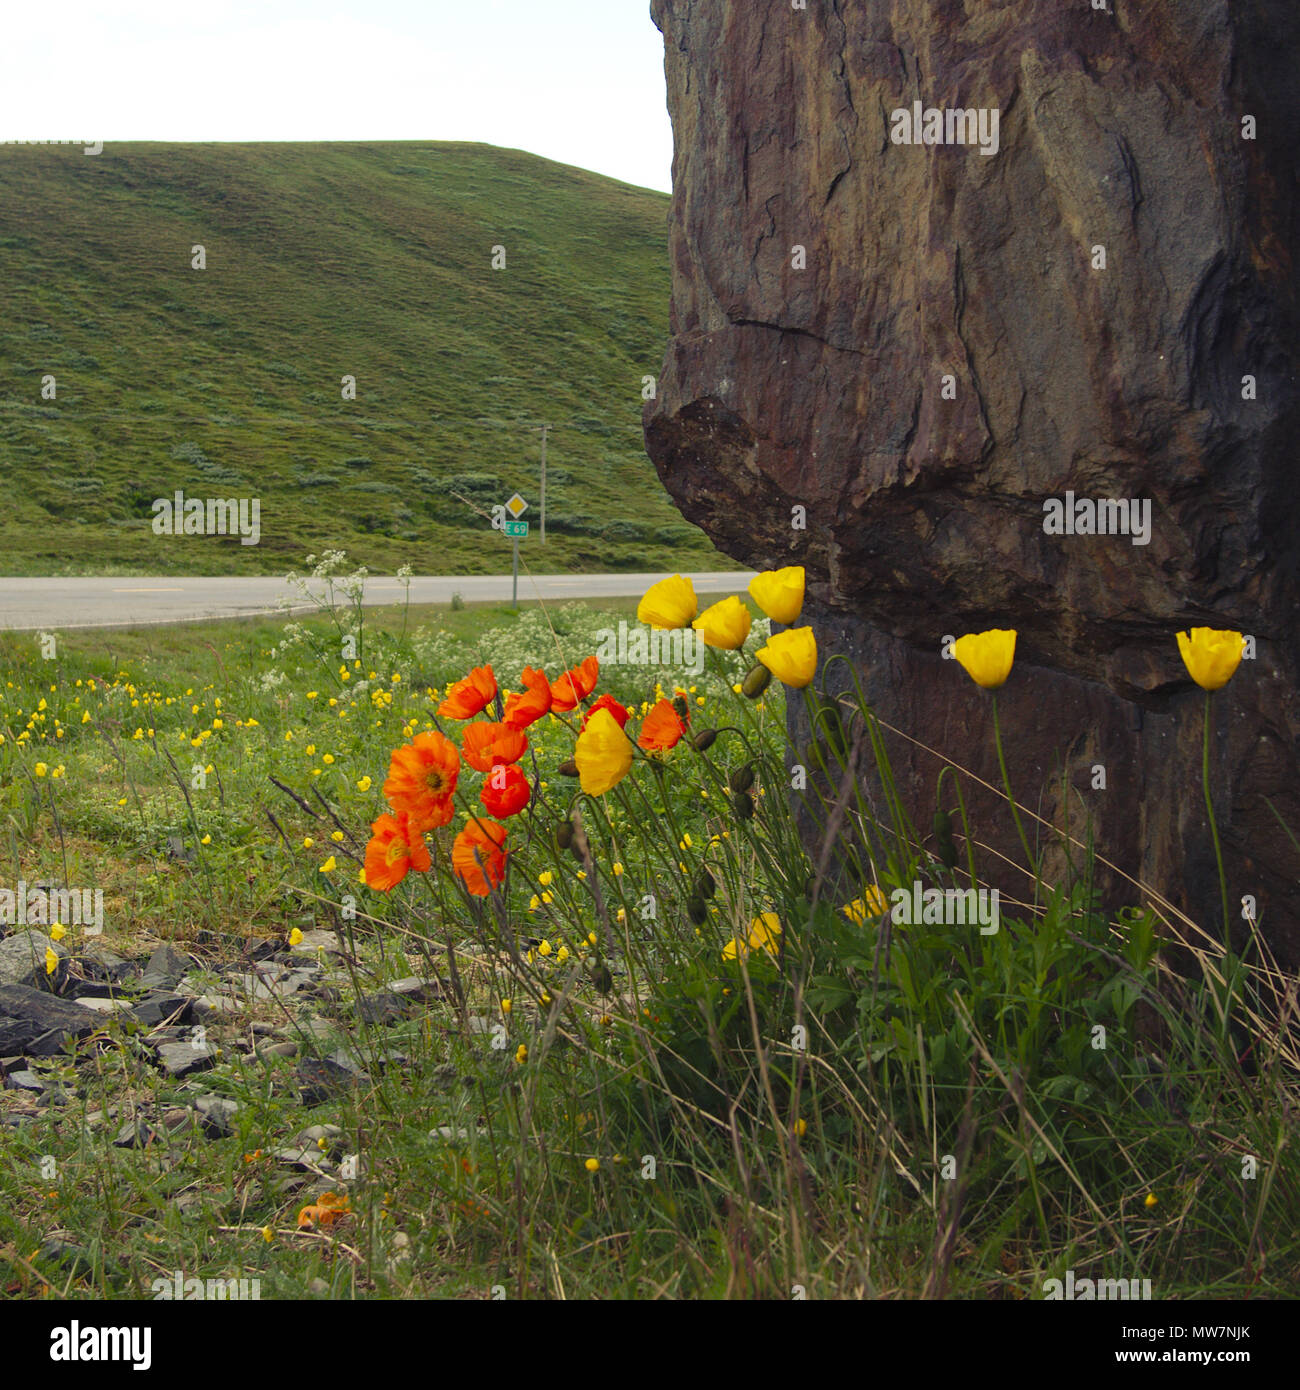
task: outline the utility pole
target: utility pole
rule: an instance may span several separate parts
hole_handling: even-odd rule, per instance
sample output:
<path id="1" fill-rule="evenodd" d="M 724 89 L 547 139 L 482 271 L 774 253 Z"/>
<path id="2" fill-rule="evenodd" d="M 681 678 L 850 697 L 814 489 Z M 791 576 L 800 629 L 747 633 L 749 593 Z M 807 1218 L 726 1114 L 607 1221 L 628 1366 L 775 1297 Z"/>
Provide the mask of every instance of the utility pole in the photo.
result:
<path id="1" fill-rule="evenodd" d="M 541 462 L 540 485 L 540 542 L 545 545 L 546 493 L 547 443 L 547 437 L 550 424 L 542 424 L 538 427 L 541 432 Z"/>

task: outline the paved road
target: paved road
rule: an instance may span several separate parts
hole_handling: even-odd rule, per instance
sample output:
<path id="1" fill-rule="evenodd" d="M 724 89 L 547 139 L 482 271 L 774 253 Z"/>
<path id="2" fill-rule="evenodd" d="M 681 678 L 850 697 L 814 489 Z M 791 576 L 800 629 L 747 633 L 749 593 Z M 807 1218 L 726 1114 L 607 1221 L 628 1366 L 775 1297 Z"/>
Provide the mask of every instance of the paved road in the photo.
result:
<path id="1" fill-rule="evenodd" d="M 74 578 L 0 578 L 0 630 L 46 630 L 103 627 L 125 627 L 277 613 L 281 598 L 293 599 L 296 610 L 310 609 L 298 592 L 276 577 L 240 577 Z M 520 601 L 639 596 L 663 574 L 520 575 Z M 409 583 L 412 604 L 447 604 L 456 592 L 468 603 L 510 601 L 512 577 L 507 576 L 416 576 Z M 742 593 L 753 573 L 746 572 L 691 573 L 698 594 Z M 366 581 L 364 603 L 369 606 L 402 602 L 406 589 L 391 577 L 375 576 Z M 316 581 L 312 591 L 323 595 L 325 587 Z"/>

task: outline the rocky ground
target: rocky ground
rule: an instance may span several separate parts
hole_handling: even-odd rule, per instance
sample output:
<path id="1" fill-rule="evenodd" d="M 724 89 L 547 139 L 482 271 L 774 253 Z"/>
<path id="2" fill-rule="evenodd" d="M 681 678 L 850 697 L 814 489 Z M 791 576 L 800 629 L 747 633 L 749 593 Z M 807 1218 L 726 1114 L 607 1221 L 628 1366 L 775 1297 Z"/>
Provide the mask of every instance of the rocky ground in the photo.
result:
<path id="1" fill-rule="evenodd" d="M 368 965 L 350 953 L 348 943 L 331 931 L 307 931 L 299 941 L 250 939 L 232 959 L 229 940 L 158 945 L 147 958 L 130 959 L 89 937 L 72 952 L 41 929 L 17 929 L 0 942 L 0 1135 L 42 1120 L 83 1125 L 93 1144 L 123 1148 L 160 1147 L 180 1168 L 193 1167 L 192 1144 L 237 1133 L 241 1094 L 251 1082 L 307 1109 L 369 1085 L 376 1073 L 409 1065 L 409 1056 L 388 1042 L 394 1025 L 424 1016 L 445 993 L 439 980 L 419 977 L 385 978 L 384 963 Z M 254 1153 L 270 1199 L 312 1201 L 328 1190 L 342 1192 L 365 1171 L 365 1158 L 348 1154 L 342 1129 L 318 1123 L 285 1130 L 278 1147 Z M 200 1193 L 180 1188 L 170 1198 L 182 1209 Z M 490 1021 L 472 1017 L 471 1032 L 487 1033 Z M 454 1141 L 462 1135 L 436 1130 L 438 1137 Z M 455 1084 L 455 1069 L 448 1067 L 447 1085 Z"/>

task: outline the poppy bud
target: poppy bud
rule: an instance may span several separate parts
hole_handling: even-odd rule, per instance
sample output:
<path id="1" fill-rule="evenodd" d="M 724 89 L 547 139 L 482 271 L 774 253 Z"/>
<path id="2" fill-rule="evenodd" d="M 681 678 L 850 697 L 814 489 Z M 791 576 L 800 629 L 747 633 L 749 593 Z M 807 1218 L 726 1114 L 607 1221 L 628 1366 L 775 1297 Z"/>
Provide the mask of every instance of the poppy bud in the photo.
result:
<path id="1" fill-rule="evenodd" d="M 742 684 L 742 694 L 748 698 L 757 699 L 766 690 L 771 678 L 771 674 L 767 667 L 760 664 L 754 666 L 746 676 Z"/>
<path id="2" fill-rule="evenodd" d="M 687 915 L 694 925 L 701 925 L 707 920 L 708 912 L 707 906 L 702 898 L 693 895 L 686 900 Z"/>
<path id="3" fill-rule="evenodd" d="M 672 701 L 673 707 L 681 720 L 687 721 L 689 717 L 689 708 L 685 697 L 678 695 Z"/>
<path id="4" fill-rule="evenodd" d="M 559 828 L 556 833 L 556 844 L 560 850 L 568 849 L 572 845 L 575 833 L 575 827 L 572 821 L 566 820 Z"/>
<path id="5" fill-rule="evenodd" d="M 753 785 L 755 778 L 754 763 L 749 763 L 732 772 L 729 778 L 729 787 L 734 792 L 748 792 Z"/>
<path id="6" fill-rule="evenodd" d="M 698 875 L 694 885 L 696 896 L 705 899 L 711 899 L 716 893 L 716 880 L 707 868 L 703 868 Z"/>
<path id="7" fill-rule="evenodd" d="M 579 776 L 579 770 L 575 760 L 571 759 L 559 765 L 557 770 L 560 775 L 573 778 Z"/>
<path id="8" fill-rule="evenodd" d="M 569 848 L 574 858 L 583 863 L 589 855 L 590 851 L 589 842 L 585 833 L 575 829 Z"/>
<path id="9" fill-rule="evenodd" d="M 954 868 L 957 862 L 957 851 L 951 836 L 951 819 L 947 812 L 941 809 L 936 811 L 933 822 L 933 826 L 936 842 L 936 853 L 947 868 Z"/>
<path id="10" fill-rule="evenodd" d="M 714 729 L 708 729 L 701 732 L 694 740 L 693 745 L 696 751 L 703 752 L 712 746 L 717 736 L 717 731 Z"/>
<path id="11" fill-rule="evenodd" d="M 836 703 L 828 701 L 823 703 L 817 717 L 821 732 L 830 747 L 841 759 L 847 750 L 847 738 L 840 710 Z"/>
<path id="12" fill-rule="evenodd" d="M 589 964 L 586 968 L 593 985 L 602 994 L 608 993 L 612 987 L 613 981 L 611 973 L 606 965 L 601 961 L 594 964 Z"/>
<path id="13" fill-rule="evenodd" d="M 753 799 L 745 792 L 733 794 L 732 801 L 733 807 L 738 817 L 743 820 L 753 819 L 755 808 Z"/>

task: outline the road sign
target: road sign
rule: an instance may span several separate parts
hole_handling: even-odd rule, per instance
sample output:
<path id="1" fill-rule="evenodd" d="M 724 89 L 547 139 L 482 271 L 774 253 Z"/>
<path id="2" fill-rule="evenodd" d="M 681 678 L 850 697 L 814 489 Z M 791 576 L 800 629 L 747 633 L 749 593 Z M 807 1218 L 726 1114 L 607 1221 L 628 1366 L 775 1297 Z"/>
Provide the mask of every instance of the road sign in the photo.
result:
<path id="1" fill-rule="evenodd" d="M 504 524 L 504 534 L 509 537 L 526 537 L 529 533 L 529 522 L 525 521 L 506 521 Z"/>
<path id="2" fill-rule="evenodd" d="M 528 507 L 529 504 L 524 500 L 520 494 L 516 493 L 509 500 L 505 505 L 507 511 L 509 511 L 512 517 L 517 520 Z"/>

